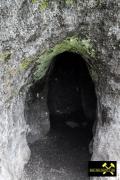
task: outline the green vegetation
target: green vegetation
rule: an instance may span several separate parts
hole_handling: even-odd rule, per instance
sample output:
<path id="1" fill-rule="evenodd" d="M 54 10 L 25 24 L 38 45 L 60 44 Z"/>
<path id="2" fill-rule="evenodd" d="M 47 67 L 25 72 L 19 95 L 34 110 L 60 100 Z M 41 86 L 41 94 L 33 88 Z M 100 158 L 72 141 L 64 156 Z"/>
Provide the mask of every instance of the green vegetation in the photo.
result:
<path id="1" fill-rule="evenodd" d="M 38 5 L 40 11 L 41 11 L 45 10 L 48 6 L 49 1 L 47 0 L 40 0 L 42 1 L 38 0 L 32 0 L 33 5 L 34 4 L 38 2 L 39 3 L 39 7 Z"/>
<path id="2" fill-rule="evenodd" d="M 37 2 L 37 0 L 32 0 L 32 2 L 33 4 Z"/>
<path id="3" fill-rule="evenodd" d="M 39 5 L 39 10 L 41 11 L 45 10 L 48 6 L 48 0 L 43 0 Z"/>
<path id="4" fill-rule="evenodd" d="M 33 60 L 32 58 L 24 58 L 20 64 L 20 70 L 27 70 L 30 66 L 32 64 Z"/>
<path id="5" fill-rule="evenodd" d="M 65 2 L 67 5 L 71 5 L 74 4 L 75 0 L 65 0 Z"/>
<path id="6" fill-rule="evenodd" d="M 9 61 L 7 60 L 9 60 L 11 56 L 11 52 L 10 51 L 7 51 L 0 53 L 0 61 L 7 62 Z"/>
<path id="7" fill-rule="evenodd" d="M 33 4 L 38 3 L 39 3 L 39 7 L 38 5 L 40 11 L 43 11 L 47 9 L 49 5 L 49 0 L 40 0 L 42 1 L 38 0 L 32 0 L 32 2 Z M 70 5 L 71 5 L 75 3 L 75 0 L 64 0 L 65 4 Z"/>
<path id="8" fill-rule="evenodd" d="M 94 49 L 93 49 L 89 39 L 85 39 L 81 40 L 79 38 L 75 37 L 70 37 L 72 38 L 68 38 L 64 40 L 64 41 L 59 44 L 58 44 L 53 48 L 52 48 L 49 50 L 45 52 L 38 58 L 37 62 L 38 64 L 36 72 L 34 73 L 34 77 L 36 80 L 39 79 L 44 76 L 50 63 L 54 56 L 55 57 L 57 55 L 66 51 L 74 52 L 79 53 L 82 55 L 84 55 L 86 57 L 90 57 L 95 58 L 95 53 Z"/>

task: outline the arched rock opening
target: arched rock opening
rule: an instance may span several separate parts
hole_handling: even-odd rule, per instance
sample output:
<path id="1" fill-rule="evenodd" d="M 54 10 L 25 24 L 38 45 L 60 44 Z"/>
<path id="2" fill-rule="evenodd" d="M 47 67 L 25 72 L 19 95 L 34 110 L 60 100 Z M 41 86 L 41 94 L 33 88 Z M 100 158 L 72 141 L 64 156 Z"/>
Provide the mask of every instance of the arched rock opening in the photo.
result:
<path id="1" fill-rule="evenodd" d="M 90 156 L 88 148 L 91 138 L 93 137 L 92 130 L 93 125 L 96 120 L 96 115 L 97 101 L 94 84 L 88 70 L 87 64 L 83 58 L 79 54 L 66 51 L 54 57 L 50 65 L 46 74 L 42 79 L 38 81 L 32 86 L 30 88 L 26 97 L 25 110 L 25 116 L 27 123 L 30 127 L 30 131 L 27 137 L 27 141 L 32 145 L 29 145 L 32 153 L 30 160 L 26 168 L 27 174 L 35 178 L 36 174 L 31 171 L 30 166 L 32 166 L 32 169 L 36 168 L 34 164 L 37 162 L 37 164 L 41 164 L 41 170 L 44 178 L 47 177 L 58 178 L 56 172 L 52 174 L 50 169 L 54 169 L 54 171 L 59 171 L 59 176 L 62 177 L 62 167 L 65 172 L 64 178 L 68 178 L 71 179 L 76 177 L 77 179 L 80 176 L 88 179 L 87 174 L 87 161 L 90 160 Z M 35 160 L 38 156 L 40 159 Z M 48 169 L 47 176 L 45 173 Z M 79 164 L 81 160 L 81 166 Z M 67 157 L 72 157 L 70 159 Z M 37 172 L 38 174 L 41 172 Z"/>

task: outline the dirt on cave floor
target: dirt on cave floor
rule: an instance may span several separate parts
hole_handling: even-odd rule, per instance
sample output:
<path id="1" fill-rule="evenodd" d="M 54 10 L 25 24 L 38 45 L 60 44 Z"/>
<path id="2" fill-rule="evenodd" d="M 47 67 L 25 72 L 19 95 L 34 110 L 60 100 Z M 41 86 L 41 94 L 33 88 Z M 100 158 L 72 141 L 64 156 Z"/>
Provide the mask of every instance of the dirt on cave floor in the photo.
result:
<path id="1" fill-rule="evenodd" d="M 60 127 L 52 130 L 42 139 L 38 141 L 31 145 L 29 145 L 31 150 L 31 157 L 27 165 L 25 166 L 26 180 L 87 180 L 89 179 L 88 174 L 88 161 L 90 160 L 90 156 L 89 152 L 88 147 L 90 140 L 89 130 L 87 128 L 79 127 L 72 128 L 68 126 L 63 126 L 65 127 Z"/>

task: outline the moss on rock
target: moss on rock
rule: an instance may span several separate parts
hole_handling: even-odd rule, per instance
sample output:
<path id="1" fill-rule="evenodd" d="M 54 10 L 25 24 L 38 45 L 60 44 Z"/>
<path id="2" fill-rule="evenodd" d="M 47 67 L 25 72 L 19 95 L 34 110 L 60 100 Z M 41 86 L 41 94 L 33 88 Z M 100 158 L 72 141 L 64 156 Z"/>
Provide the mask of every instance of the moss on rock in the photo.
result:
<path id="1" fill-rule="evenodd" d="M 33 4 L 38 3 L 39 3 L 38 7 L 39 11 L 43 11 L 47 9 L 49 5 L 49 0 L 40 0 L 42 1 L 38 0 L 32 0 L 32 2 Z M 69 6 L 70 5 L 74 4 L 75 2 L 75 0 L 64 0 L 64 3 Z"/>
<path id="2" fill-rule="evenodd" d="M 11 52 L 10 51 L 7 51 L 0 53 L 0 61 L 7 62 L 9 61 L 7 60 L 9 60 L 11 56 Z"/>
<path id="3" fill-rule="evenodd" d="M 33 58 L 24 58 L 20 64 L 20 70 L 27 70 L 29 68 L 33 61 Z"/>
<path id="4" fill-rule="evenodd" d="M 38 0 L 32 0 L 32 2 L 33 4 L 38 3 L 39 3 L 38 7 L 39 11 L 43 11 L 44 10 L 48 7 L 49 1 L 47 0 L 40 0 L 42 1 Z"/>
<path id="5" fill-rule="evenodd" d="M 39 10 L 42 11 L 46 9 L 47 9 L 48 5 L 48 0 L 43 0 L 39 5 Z"/>
<path id="6" fill-rule="evenodd" d="M 33 4 L 37 2 L 37 0 L 32 0 L 32 2 Z"/>
<path id="7" fill-rule="evenodd" d="M 65 0 L 65 2 L 67 5 L 71 5 L 75 3 L 75 0 Z"/>
<path id="8" fill-rule="evenodd" d="M 44 52 L 37 60 L 38 66 L 37 64 L 37 68 L 34 74 L 34 79 L 37 80 L 44 76 L 49 66 L 49 63 L 50 65 L 52 59 L 57 55 L 66 51 L 74 52 L 79 53 L 84 56 L 87 57 L 95 58 L 95 51 L 92 46 L 89 39 L 85 39 L 81 40 L 77 37 L 71 37 L 64 40 L 64 41 L 58 44 L 53 48 L 49 49 L 49 50 Z"/>

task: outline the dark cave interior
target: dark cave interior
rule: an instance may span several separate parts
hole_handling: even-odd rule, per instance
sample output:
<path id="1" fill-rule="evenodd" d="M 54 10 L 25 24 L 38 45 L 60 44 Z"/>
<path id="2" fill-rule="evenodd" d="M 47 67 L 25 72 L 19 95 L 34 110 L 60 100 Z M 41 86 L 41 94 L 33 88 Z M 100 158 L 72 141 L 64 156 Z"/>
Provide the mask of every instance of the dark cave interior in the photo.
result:
<path id="1" fill-rule="evenodd" d="M 94 84 L 91 78 L 85 61 L 79 54 L 68 52 L 63 52 L 65 53 L 60 54 L 54 58 L 52 65 L 52 66 L 48 81 L 48 91 L 47 102 L 50 116 L 50 120 L 51 128 L 64 127 L 67 125 L 74 126 L 72 127 L 86 128 L 90 130 L 91 132 L 96 115 L 96 103 L 97 103 Z"/>
<path id="2" fill-rule="evenodd" d="M 31 157 L 26 169 L 28 173 L 33 178 L 35 178 L 34 169 L 44 167 L 42 171 L 44 179 L 60 179 L 70 179 L 68 180 L 77 179 L 85 179 L 90 179 L 87 175 L 87 164 L 90 159 L 89 148 L 89 143 L 93 136 L 92 131 L 93 124 L 96 119 L 96 113 L 97 101 L 94 84 L 90 76 L 88 69 L 87 64 L 83 58 L 79 54 L 70 52 L 64 52 L 54 57 L 46 75 L 47 77 L 46 83 L 44 81 L 38 81 L 35 85 L 31 87 L 30 92 L 32 99 L 31 101 L 27 101 L 27 106 L 29 110 L 26 111 L 28 124 L 32 124 L 40 120 L 41 113 L 39 112 L 44 111 L 43 105 L 39 103 L 46 98 L 46 102 L 48 109 L 49 115 L 49 119 L 50 127 L 46 133 L 45 138 L 41 138 L 36 141 L 30 145 L 31 152 Z M 39 94 L 43 91 L 45 84 L 47 84 L 47 93 Z M 43 129 L 45 129 L 46 125 L 43 125 L 45 116 L 42 121 Z M 31 119 L 31 123 L 29 123 L 30 117 Z M 51 173 L 51 169 L 55 171 Z M 64 175 L 63 170 L 65 173 Z"/>

